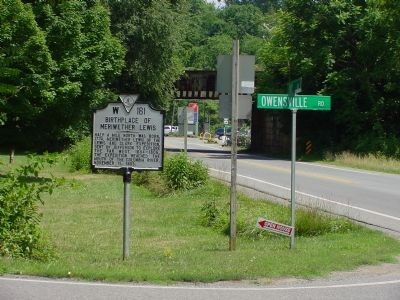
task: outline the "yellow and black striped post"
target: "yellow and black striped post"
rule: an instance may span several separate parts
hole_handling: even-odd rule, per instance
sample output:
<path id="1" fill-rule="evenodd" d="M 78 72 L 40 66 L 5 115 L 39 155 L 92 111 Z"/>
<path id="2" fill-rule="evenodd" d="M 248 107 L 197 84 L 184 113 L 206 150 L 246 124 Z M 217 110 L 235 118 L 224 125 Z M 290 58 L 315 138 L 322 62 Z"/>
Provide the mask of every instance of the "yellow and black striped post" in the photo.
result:
<path id="1" fill-rule="evenodd" d="M 312 143 L 309 139 L 306 143 L 306 153 L 307 155 L 311 154 L 312 150 Z"/>

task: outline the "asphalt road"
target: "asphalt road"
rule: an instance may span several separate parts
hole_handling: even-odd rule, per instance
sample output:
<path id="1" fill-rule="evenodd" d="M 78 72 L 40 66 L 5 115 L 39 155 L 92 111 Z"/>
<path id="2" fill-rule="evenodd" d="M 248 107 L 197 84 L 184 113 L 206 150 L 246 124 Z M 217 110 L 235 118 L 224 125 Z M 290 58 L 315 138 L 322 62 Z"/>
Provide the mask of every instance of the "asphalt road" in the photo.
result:
<path id="1" fill-rule="evenodd" d="M 296 203 L 316 207 L 331 212 L 371 225 L 400 237 L 400 175 L 396 175 L 310 163 L 296 162 Z M 272 159 L 263 156 L 246 154 L 239 154 L 237 165 L 237 184 L 271 196 L 276 199 L 290 200 L 291 161 Z M 230 149 L 224 148 L 216 144 L 207 144 L 198 139 L 188 138 L 188 151 L 190 155 L 203 161 L 209 166 L 211 174 L 228 182 L 230 181 L 231 162 L 230 157 Z M 181 151 L 183 147 L 183 138 L 167 137 L 165 141 L 165 148 L 170 151 Z"/>
<path id="2" fill-rule="evenodd" d="M 37 278 L 0 277 L 0 299 L 5 300 L 69 300 L 136 299 L 147 300 L 154 299 L 173 300 L 186 299 L 229 300 L 250 299 L 254 300 L 281 299 L 295 300 L 299 299 L 316 300 L 342 299 L 363 300 L 396 300 L 400 298 L 400 274 L 397 270 L 397 274 L 392 272 L 370 276 L 366 279 L 361 276 L 351 279 L 341 275 L 320 281 L 283 282 L 267 286 L 247 285 L 242 283 L 192 284 L 165 286 L 129 284 L 117 284 L 95 283 L 67 280 L 54 280 Z"/>

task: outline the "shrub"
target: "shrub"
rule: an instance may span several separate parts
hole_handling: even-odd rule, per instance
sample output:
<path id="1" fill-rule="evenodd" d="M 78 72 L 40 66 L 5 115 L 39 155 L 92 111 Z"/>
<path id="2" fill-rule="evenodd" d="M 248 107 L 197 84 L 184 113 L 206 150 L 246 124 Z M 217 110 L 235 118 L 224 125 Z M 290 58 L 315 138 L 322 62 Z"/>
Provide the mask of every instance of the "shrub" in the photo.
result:
<path id="1" fill-rule="evenodd" d="M 81 171 L 90 172 L 91 168 L 91 138 L 87 137 L 73 145 L 67 152 L 67 160 L 71 171 Z"/>
<path id="2" fill-rule="evenodd" d="M 289 224 L 289 208 L 283 206 L 266 202 L 258 202 L 255 206 L 253 200 L 245 198 L 246 199 L 239 201 L 241 206 L 238 210 L 236 219 L 237 235 L 253 239 L 263 236 L 266 233 L 255 227 L 255 221 L 257 217 L 261 216 L 260 211 L 269 211 L 269 219 L 285 224 Z M 296 210 L 296 217 L 295 232 L 296 236 L 316 236 L 331 233 L 344 233 L 353 230 L 357 225 L 346 219 L 341 217 L 331 216 L 323 213 L 315 209 L 305 209 L 301 208 Z M 217 231 L 226 235 L 230 235 L 230 228 L 229 203 L 222 199 L 215 198 L 207 200 L 201 207 L 199 218 L 200 224 L 206 227 L 210 227 Z"/>
<path id="3" fill-rule="evenodd" d="M 158 172 L 148 171 L 142 171 L 138 172 L 133 172 L 132 175 L 132 182 L 137 185 L 146 187 L 148 190 L 157 195 L 160 196 L 166 195 L 170 193 L 170 190 L 167 185 L 163 177 L 159 175 L 159 173 Z"/>
<path id="4" fill-rule="evenodd" d="M 296 212 L 296 235 L 301 236 L 315 236 L 324 234 L 329 233 L 341 233 L 349 231 L 355 227 L 356 225 L 347 219 L 328 215 L 322 213 L 316 209 L 298 209 Z"/>
<path id="5" fill-rule="evenodd" d="M 186 154 L 182 153 L 170 157 L 166 160 L 164 168 L 163 176 L 168 187 L 173 190 L 191 189 L 203 185 L 207 181 L 208 177 L 208 169 L 199 161 L 194 161 L 190 160 Z"/>
<path id="6" fill-rule="evenodd" d="M 200 215 L 200 224 L 206 227 L 210 227 L 221 233 L 225 235 L 230 235 L 230 206 L 229 202 L 223 201 L 219 201 L 219 204 L 217 199 L 209 199 L 202 205 Z M 253 222 L 252 224 L 247 224 L 242 214 L 237 214 L 236 221 L 236 230 L 238 235 L 241 236 L 254 237 L 260 234 Z"/>
<path id="7" fill-rule="evenodd" d="M 220 217 L 221 211 L 220 213 L 220 208 L 217 207 L 216 201 L 215 199 L 211 199 L 207 201 L 201 206 L 200 222 L 201 224 L 202 225 L 206 227 L 213 227 L 219 219 Z"/>
<path id="8" fill-rule="evenodd" d="M 38 210 L 38 203 L 43 203 L 41 196 L 44 193 L 52 193 L 53 189 L 62 182 L 54 178 L 39 178 L 39 172 L 47 164 L 52 164 L 55 162 L 54 158 L 48 156 L 40 157 L 30 156 L 27 164 L 10 171 L 0 179 L 0 255 L 4 256 L 43 259 L 48 257 L 49 249 L 43 241 L 39 224 L 41 216 Z"/>
<path id="9" fill-rule="evenodd" d="M 138 172 L 132 172 L 132 183 L 133 183 L 139 186 L 147 186 L 150 184 L 151 184 L 153 176 L 151 175 L 155 173 L 153 173 L 148 171 L 142 171 Z"/>
<path id="10" fill-rule="evenodd" d="M 355 148 L 355 152 L 363 155 L 368 154 L 373 154 L 378 156 L 382 156 L 390 158 L 400 159 L 400 137 L 393 135 L 387 135 L 383 133 L 379 134 L 372 132 L 372 133 L 360 136 L 356 144 Z"/>
<path id="11" fill-rule="evenodd" d="M 159 196 L 166 195 L 178 190 L 187 190 L 195 188 L 205 184 L 208 178 L 208 169 L 199 161 L 192 161 L 184 154 L 182 153 L 177 155 L 172 156 L 165 159 L 164 170 L 162 173 L 149 171 L 134 172 L 132 175 L 132 182 L 137 185 L 142 185 L 155 194 Z"/>

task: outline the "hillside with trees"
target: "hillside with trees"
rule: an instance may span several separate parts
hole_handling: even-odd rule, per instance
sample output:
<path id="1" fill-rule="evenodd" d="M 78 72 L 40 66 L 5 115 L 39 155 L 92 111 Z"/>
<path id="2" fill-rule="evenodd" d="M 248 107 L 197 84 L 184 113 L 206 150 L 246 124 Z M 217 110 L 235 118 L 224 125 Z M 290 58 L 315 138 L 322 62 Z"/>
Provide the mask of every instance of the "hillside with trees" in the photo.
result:
<path id="1" fill-rule="evenodd" d="M 332 151 L 346 150 L 378 153 L 400 158 L 400 35 L 399 6 L 396 0 L 345 0 L 325 1 L 303 0 L 238 0 L 220 1 L 222 5 L 217 7 L 204 0 L 86 0 L 56 1 L 0 0 L 0 137 L 3 148 L 42 150 L 61 149 L 89 134 L 92 110 L 116 99 L 118 93 L 140 93 L 142 99 L 159 108 L 171 111 L 174 82 L 188 69 L 215 69 L 217 54 L 231 54 L 232 39 L 240 39 L 242 54 L 256 55 L 258 78 L 257 91 L 263 93 L 286 92 L 288 81 L 302 76 L 304 94 L 323 94 L 332 96 L 332 112 L 312 115 L 305 111 L 298 120 L 298 132 L 305 138 L 311 130 L 315 141 Z M 290 131 L 288 114 L 274 112 L 282 120 L 285 130 Z"/>

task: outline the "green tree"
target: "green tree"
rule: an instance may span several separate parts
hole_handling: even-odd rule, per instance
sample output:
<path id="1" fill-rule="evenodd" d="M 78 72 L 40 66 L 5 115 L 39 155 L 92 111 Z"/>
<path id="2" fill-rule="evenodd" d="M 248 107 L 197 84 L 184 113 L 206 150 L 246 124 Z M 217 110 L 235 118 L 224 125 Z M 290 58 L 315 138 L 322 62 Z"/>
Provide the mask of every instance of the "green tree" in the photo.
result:
<path id="1" fill-rule="evenodd" d="M 198 46 L 193 46 L 191 53 L 190 63 L 189 65 L 191 68 L 200 69 L 212 70 L 216 68 L 217 60 L 218 55 L 226 55 L 231 54 L 232 50 L 232 38 L 229 36 L 224 34 L 211 36 L 205 39 L 202 45 Z"/>
<path id="2" fill-rule="evenodd" d="M 268 34 L 266 26 L 266 18 L 259 8 L 251 4 L 245 5 L 241 5 L 233 4 L 217 10 L 213 5 L 207 3 L 203 0 L 191 0 L 186 2 L 185 26 L 184 28 L 185 36 L 180 57 L 183 57 L 183 63 L 187 68 L 204 69 L 215 69 L 218 54 L 230 54 L 232 50 L 232 40 L 239 38 L 243 43 L 242 53 L 251 54 L 256 54 L 263 40 Z"/>
<path id="3" fill-rule="evenodd" d="M 367 101 L 368 110 L 365 114 L 365 124 L 363 128 L 363 133 L 359 138 L 357 145 L 357 150 L 364 151 L 369 150 L 382 152 L 400 158 L 400 125 L 398 121 L 400 117 L 400 33 L 398 29 L 400 26 L 400 22 L 397 16 L 400 12 L 400 8 L 397 1 L 389 0 L 376 0 L 368 3 L 365 17 L 360 22 L 362 43 L 358 47 L 361 68 L 359 76 L 362 83 L 360 84 L 362 95 Z M 359 103 L 362 103 L 363 99 L 359 99 Z"/>
<path id="4" fill-rule="evenodd" d="M 18 91 L 18 87 L 15 82 L 20 73 L 19 69 L 11 68 L 0 65 L 0 107 L 1 111 L 0 112 L 0 126 L 4 125 L 7 118 L 7 114 L 3 111 L 5 107 L 9 97 L 13 95 Z M 1 63 L 5 63 L 3 58 Z M 8 82 L 14 82 L 13 84 Z"/>
<path id="5" fill-rule="evenodd" d="M 119 41 L 111 35 L 108 10 L 97 1 L 74 0 L 70 1 L 21 1 L 1 0 L 0 23 L 0 68 L 14 71 L 0 77 L 1 82 L 8 85 L 8 92 L 4 88 L 0 101 L 2 114 L 2 119 L 6 120 L 0 130 L 1 139 L 12 145 L 19 145 L 26 148 L 45 149 L 58 148 L 89 133 L 92 109 L 104 103 L 115 99 L 115 95 L 110 93 L 109 85 L 122 68 L 124 51 Z"/>
<path id="6" fill-rule="evenodd" d="M 284 1 L 285 0 L 227 0 L 223 1 L 229 6 L 229 5 L 236 4 L 251 4 L 256 6 L 262 10 L 264 12 L 268 12 L 270 11 L 279 9 L 282 5 Z"/>
<path id="7" fill-rule="evenodd" d="M 43 131 L 43 137 L 45 141 L 53 143 L 56 136 L 59 145 L 75 141 L 88 134 L 91 120 L 92 110 L 101 106 L 105 103 L 116 100 L 116 96 L 109 89 L 111 83 L 120 72 L 123 66 L 124 49 L 119 41 L 111 35 L 109 13 L 107 9 L 97 1 L 86 1 L 73 0 L 69 1 L 44 1 L 35 5 L 36 18 L 39 24 L 46 34 L 46 40 L 56 65 L 53 75 L 53 85 L 56 96 L 55 100 L 42 116 L 39 121 L 39 129 Z"/>
<path id="8" fill-rule="evenodd" d="M 257 7 L 251 4 L 243 5 L 232 4 L 223 9 L 219 11 L 220 18 L 229 24 L 232 38 L 238 39 L 242 39 L 246 35 L 256 36 L 260 38 L 264 36 L 264 16 L 261 10 Z"/>
<path id="9" fill-rule="evenodd" d="M 314 114 L 303 112 L 304 117 L 299 119 L 299 132 L 312 132 L 315 136 L 314 124 L 319 123 L 321 129 L 320 138 L 326 142 L 330 142 L 342 148 L 364 151 L 380 151 L 394 155 L 398 150 L 387 144 L 387 137 L 398 139 L 398 122 L 392 122 L 399 114 L 398 101 L 398 71 L 393 69 L 399 51 L 397 19 L 389 16 L 395 11 L 392 1 L 349 1 L 341 0 L 324 2 L 292 0 L 286 0 L 282 11 L 278 14 L 279 20 L 273 31 L 272 39 L 263 48 L 262 57 L 265 67 L 262 81 L 266 83 L 265 89 L 278 92 L 285 92 L 288 81 L 299 76 L 303 76 L 303 92 L 307 94 L 320 92 L 332 95 L 333 107 L 332 114 Z M 330 131 L 330 135 L 322 134 Z"/>
<path id="10" fill-rule="evenodd" d="M 111 10 L 112 30 L 123 42 L 127 50 L 125 58 L 126 65 L 118 82 L 117 87 L 120 92 L 131 93 L 139 93 L 142 101 L 150 102 L 157 107 L 163 107 L 168 99 L 172 99 L 173 86 L 174 82 L 183 71 L 183 67 L 180 60 L 177 56 L 177 51 L 181 38 L 181 18 L 179 13 L 181 8 L 179 1 L 167 1 L 163 0 L 151 1 L 123 0 L 108 0 L 107 2 Z"/>
<path id="11" fill-rule="evenodd" d="M 35 127 L 38 116 L 46 110 L 54 99 L 54 93 L 51 88 L 52 78 L 51 73 L 55 66 L 45 40 L 45 36 L 43 32 L 37 25 L 31 6 L 23 4 L 20 0 L 0 0 L 0 67 L 3 71 L 1 77 L 0 109 L 4 126 L 0 126 L 1 143 L 13 146 L 23 140 L 22 132 L 32 135 L 30 128 Z"/>

